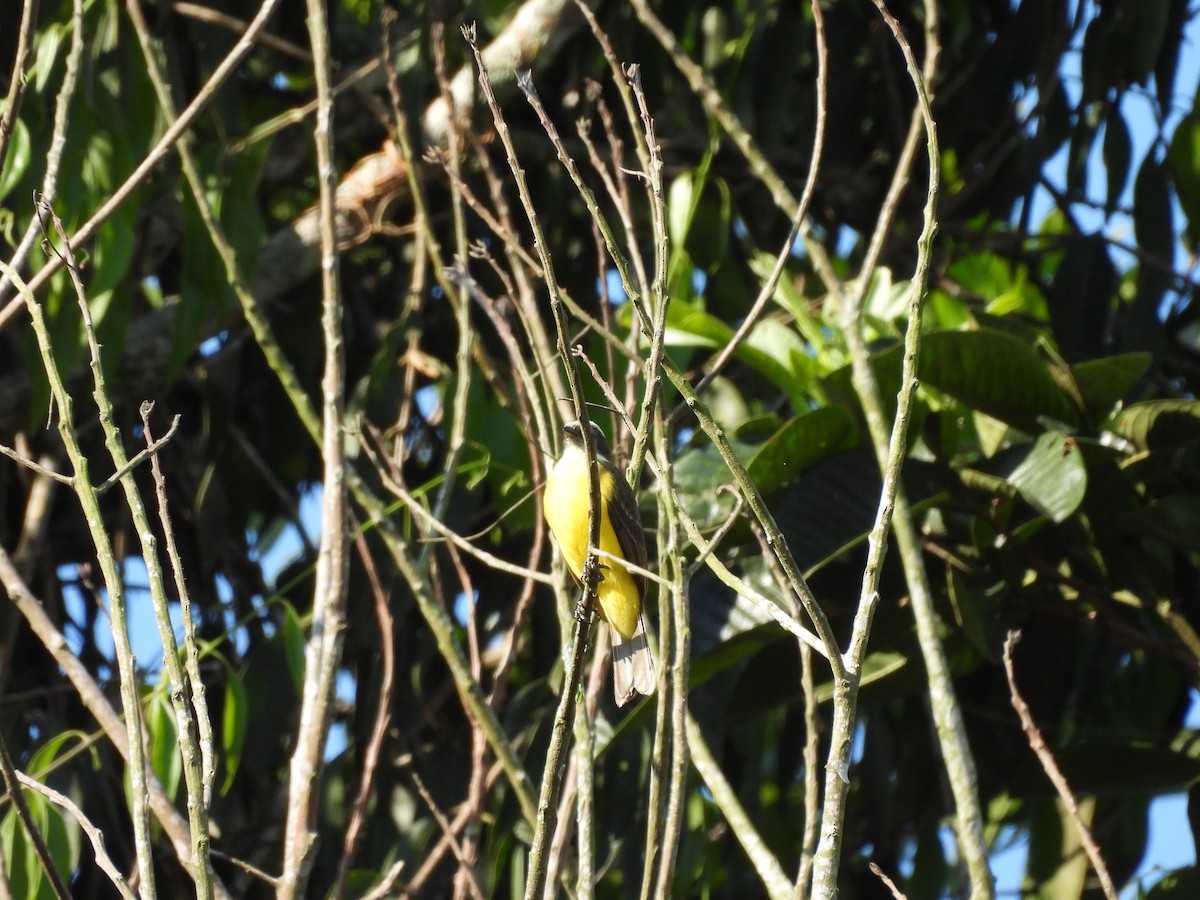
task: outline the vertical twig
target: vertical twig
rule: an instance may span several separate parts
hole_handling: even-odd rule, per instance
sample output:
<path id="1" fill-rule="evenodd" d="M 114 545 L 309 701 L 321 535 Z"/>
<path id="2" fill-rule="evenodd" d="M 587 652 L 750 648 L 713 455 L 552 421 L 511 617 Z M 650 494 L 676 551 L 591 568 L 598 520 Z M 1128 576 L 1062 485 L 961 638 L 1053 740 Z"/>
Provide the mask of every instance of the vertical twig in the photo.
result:
<path id="1" fill-rule="evenodd" d="M 389 607 L 387 594 L 384 589 L 364 534 L 360 529 L 355 534 L 355 544 L 371 589 L 379 633 L 382 664 L 379 675 L 379 697 L 371 734 L 362 756 L 360 781 L 346 833 L 334 888 L 331 895 L 337 900 L 344 896 L 348 879 L 358 851 L 379 758 L 389 722 L 395 670 L 395 652 L 393 644 L 393 621 Z"/>
<path id="2" fill-rule="evenodd" d="M 545 237 L 542 233 L 524 174 L 517 159 L 511 137 L 490 84 L 489 77 L 472 28 L 464 28 L 464 34 L 475 57 L 479 81 L 508 158 L 539 254 L 558 336 L 559 352 L 564 365 L 576 414 L 583 427 L 584 447 L 589 469 L 589 556 L 584 568 L 584 598 L 577 612 L 574 632 L 566 658 L 563 690 L 551 730 L 550 744 L 538 803 L 534 839 L 530 852 L 525 897 L 530 900 L 540 895 L 545 875 L 547 843 L 555 825 L 556 803 L 565 766 L 560 764 L 565 749 L 567 732 L 579 682 L 579 674 L 600 573 L 591 549 L 599 544 L 600 517 L 597 513 L 600 501 L 599 474 L 586 405 L 571 352 L 562 301 Z M 533 87 L 527 74 L 519 82 L 528 95 Z"/>
<path id="3" fill-rule="evenodd" d="M 155 896 L 147 794 L 147 764 L 143 745 L 140 687 L 129 637 L 124 588 L 111 538 L 105 526 L 99 503 L 99 495 L 90 478 L 90 462 L 82 450 L 74 426 L 73 399 L 66 389 L 55 356 L 42 306 L 14 269 L 0 262 L 0 268 L 16 286 L 29 312 L 58 416 L 58 430 L 73 468 L 73 487 L 83 510 L 109 597 L 114 650 L 117 660 L 125 726 L 132 794 L 132 817 L 139 868 L 143 879 L 143 891 L 151 900 Z M 64 255 L 70 252 L 69 244 L 64 242 Z M 77 272 L 72 269 L 73 278 L 78 278 Z"/>
<path id="4" fill-rule="evenodd" d="M 820 817 L 820 783 L 818 766 L 819 748 L 818 713 L 812 649 L 806 644 L 800 643 L 802 672 L 801 683 L 804 701 L 805 741 L 803 753 L 804 777 L 804 822 L 801 844 L 801 858 L 794 891 L 795 897 L 806 897 L 811 883 L 815 850 L 819 833 Z"/>
<path id="5" fill-rule="evenodd" d="M 208 713 L 205 690 L 200 671 L 199 652 L 190 595 L 170 516 L 165 479 L 157 453 L 150 453 L 152 475 L 155 486 L 157 503 L 167 551 L 179 599 L 187 674 L 195 720 L 197 726 L 203 785 L 203 804 L 206 810 L 210 807 L 215 770 L 213 732 Z M 153 449 L 156 444 L 150 424 L 150 416 L 154 403 L 146 401 L 140 409 L 147 446 Z M 180 415 L 175 415 L 169 434 L 174 432 L 180 421 Z M 188 735 L 189 741 L 197 736 Z"/>
<path id="6" fill-rule="evenodd" d="M 280 898 L 304 896 L 315 843 L 316 793 L 319 789 L 324 747 L 331 720 L 337 669 L 343 640 L 347 583 L 346 492 L 343 429 L 344 352 L 335 219 L 336 170 L 332 150 L 333 99 L 331 89 L 329 36 L 324 0 L 307 0 L 307 24 L 312 48 L 318 107 L 315 133 L 320 201 L 322 296 L 322 328 L 326 347 L 322 383 L 322 441 L 323 477 L 321 535 L 316 571 L 311 632 L 306 649 L 305 674 L 297 742 L 290 764 L 287 821 L 285 827 L 283 869 L 278 894 Z"/>
<path id="7" fill-rule="evenodd" d="M 656 415 L 657 456 L 660 460 L 658 503 L 660 514 L 660 531 L 665 531 L 663 563 L 668 566 L 671 584 L 663 618 L 670 622 L 671 629 L 670 642 L 673 653 L 670 657 L 663 655 L 664 663 L 669 659 L 668 697 L 671 750 L 666 772 L 667 786 L 660 841 L 656 897 L 671 897 L 686 804 L 685 795 L 689 755 L 687 720 L 687 702 L 690 677 L 691 639 L 688 588 L 691 572 L 684 564 L 680 535 L 680 510 L 674 495 L 670 432 L 659 409 Z"/>
<path id="8" fill-rule="evenodd" d="M 927 4 L 927 52 L 924 75 L 918 70 L 909 45 L 897 23 L 880 1 L 875 3 L 901 49 L 918 98 L 906 144 L 881 213 L 855 293 L 844 305 L 844 330 L 851 354 L 854 385 L 863 405 L 884 480 L 875 524 L 869 537 L 868 559 L 847 658 L 847 679 L 835 678 L 831 751 L 827 766 L 821 832 L 815 863 L 812 896 L 822 898 L 835 896 L 847 794 L 851 737 L 855 723 L 861 664 L 878 600 L 878 587 L 890 524 L 894 525 L 917 620 L 917 629 L 927 667 L 936 726 L 958 813 L 960 849 L 969 871 L 972 898 L 991 898 L 993 890 L 982 831 L 982 818 L 976 793 L 973 762 L 932 612 L 932 600 L 915 529 L 899 481 L 916 381 L 916 365 L 920 343 L 920 317 L 928 281 L 940 175 L 940 156 L 927 86 L 935 71 L 938 52 L 936 7 Z M 902 191 L 921 131 L 925 132 L 929 166 L 929 184 L 910 297 L 900 394 L 889 440 L 879 394 L 861 332 L 861 301 Z"/>

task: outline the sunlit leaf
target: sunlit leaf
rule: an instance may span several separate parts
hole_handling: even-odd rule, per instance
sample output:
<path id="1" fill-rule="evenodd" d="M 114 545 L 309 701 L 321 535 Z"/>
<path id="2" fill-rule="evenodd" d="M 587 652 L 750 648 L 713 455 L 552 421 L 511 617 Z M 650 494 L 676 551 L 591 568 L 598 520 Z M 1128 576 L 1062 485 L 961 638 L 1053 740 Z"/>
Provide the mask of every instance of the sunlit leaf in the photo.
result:
<path id="1" fill-rule="evenodd" d="M 3 170 L 0 174 L 0 200 L 3 200 L 6 196 L 21 179 L 30 166 L 32 149 L 28 128 L 19 117 L 14 122 Z"/>
<path id="2" fill-rule="evenodd" d="M 305 670 L 305 653 L 306 641 L 303 627 L 295 610 L 290 603 L 283 601 L 282 605 L 284 612 L 281 635 L 290 675 L 296 688 L 299 689 L 303 683 Z"/>
<path id="3" fill-rule="evenodd" d="M 1029 504 L 1056 523 L 1064 521 L 1080 506 L 1087 489 L 1087 474 L 1081 454 L 1074 438 L 1053 430 L 1040 436 L 1019 465 L 1009 474 L 1009 480 Z"/>
<path id="4" fill-rule="evenodd" d="M 178 733 L 171 703 L 162 691 L 156 691 L 150 697 L 146 707 L 145 722 L 150 735 L 150 759 L 154 772 L 164 787 L 169 797 L 175 797 L 182 772 L 182 762 L 178 744 Z"/>
<path id="5" fill-rule="evenodd" d="M 1132 405 L 1121 411 L 1112 424 L 1113 432 L 1131 442 L 1138 451 L 1161 450 L 1200 439 L 1200 401 L 1184 400 L 1153 400 Z"/>
<path id="6" fill-rule="evenodd" d="M 226 667 L 225 693 L 222 714 L 221 740 L 223 753 L 222 759 L 225 769 L 225 778 L 221 788 L 222 795 L 229 790 L 237 774 L 246 737 L 248 718 L 250 713 L 248 696 L 241 678 L 231 667 Z"/>

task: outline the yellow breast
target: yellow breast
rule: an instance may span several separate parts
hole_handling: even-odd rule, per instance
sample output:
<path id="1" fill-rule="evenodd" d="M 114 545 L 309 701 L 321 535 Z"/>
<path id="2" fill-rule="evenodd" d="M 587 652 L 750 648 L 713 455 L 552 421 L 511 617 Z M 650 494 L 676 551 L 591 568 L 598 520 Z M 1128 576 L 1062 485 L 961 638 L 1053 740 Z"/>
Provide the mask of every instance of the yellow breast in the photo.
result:
<path id="1" fill-rule="evenodd" d="M 568 569 L 577 579 L 581 577 L 587 554 L 588 535 L 589 483 L 585 453 L 581 449 L 568 445 L 548 478 L 543 497 L 543 506 L 547 522 L 558 544 Z M 610 559 L 600 558 L 602 578 L 598 588 L 598 600 L 601 615 L 623 639 L 630 640 L 636 628 L 641 609 L 641 600 L 637 584 L 624 566 Z M 616 474 L 601 465 L 600 482 L 602 501 L 600 548 L 607 553 L 625 558 L 608 514 L 608 505 Z"/>

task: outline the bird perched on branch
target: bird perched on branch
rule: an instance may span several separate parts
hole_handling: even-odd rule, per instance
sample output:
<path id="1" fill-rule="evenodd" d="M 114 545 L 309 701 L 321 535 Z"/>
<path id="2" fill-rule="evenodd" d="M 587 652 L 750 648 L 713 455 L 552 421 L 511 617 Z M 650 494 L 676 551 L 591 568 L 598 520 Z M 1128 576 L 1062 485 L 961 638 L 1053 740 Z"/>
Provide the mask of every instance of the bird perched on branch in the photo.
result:
<path id="1" fill-rule="evenodd" d="M 597 587 L 598 614 L 607 622 L 612 636 L 614 689 L 617 705 L 624 705 L 637 694 L 651 695 L 656 687 L 653 663 L 642 620 L 643 578 L 631 572 L 616 559 L 624 560 L 642 569 L 646 568 L 645 537 L 635 496 L 622 473 L 612 463 L 609 447 L 599 426 L 590 423 L 599 476 L 601 521 L 599 549 L 618 559 L 598 556 L 601 578 Z M 544 514 L 571 574 L 582 584 L 584 566 L 588 556 L 588 523 L 590 504 L 590 483 L 582 426 L 578 420 L 564 425 L 564 448 L 547 481 L 543 498 Z"/>

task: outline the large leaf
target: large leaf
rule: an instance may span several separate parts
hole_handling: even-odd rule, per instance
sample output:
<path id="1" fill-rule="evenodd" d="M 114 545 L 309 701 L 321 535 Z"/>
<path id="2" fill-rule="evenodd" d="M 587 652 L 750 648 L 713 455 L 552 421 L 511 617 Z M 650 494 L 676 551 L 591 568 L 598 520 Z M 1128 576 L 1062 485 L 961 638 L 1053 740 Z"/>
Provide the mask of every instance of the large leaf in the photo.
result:
<path id="1" fill-rule="evenodd" d="M 1132 536 L 1155 538 L 1195 550 L 1200 550 L 1200 497 L 1193 495 L 1170 495 L 1119 515 L 1116 520 L 1116 526 Z"/>
<path id="2" fill-rule="evenodd" d="M 14 121 L 13 129 L 3 167 L 0 171 L 0 201 L 6 196 L 21 179 L 29 167 L 31 159 L 31 144 L 28 128 L 20 118 Z"/>
<path id="3" fill-rule="evenodd" d="M 735 357 L 758 371 L 778 387 L 790 393 L 798 387 L 791 363 L 791 351 L 804 352 L 803 342 L 795 332 L 772 320 L 764 320 L 757 323 L 745 340 L 740 343 L 735 351 Z M 718 348 L 723 347 L 731 341 L 736 332 L 721 320 L 705 311 L 673 303 L 668 312 L 666 343 L 668 347 L 684 346 Z"/>
<path id="4" fill-rule="evenodd" d="M 796 560 L 808 576 L 866 538 L 873 524 L 878 505 L 881 483 L 878 466 L 872 451 L 862 448 L 832 455 L 815 463 L 786 489 L 775 504 L 774 515 Z M 910 458 L 904 463 L 903 480 L 909 503 L 916 508 L 942 492 L 947 486 L 943 483 L 944 471 L 938 465 Z"/>
<path id="5" fill-rule="evenodd" d="M 797 416 L 785 424 L 761 447 L 748 466 L 748 472 L 760 491 L 767 493 L 797 477 L 806 467 L 832 453 L 852 447 L 857 438 L 854 420 L 846 410 L 838 406 L 827 406 Z"/>
<path id="6" fill-rule="evenodd" d="M 1186 400 L 1154 400 L 1131 405 L 1118 415 L 1112 425 L 1113 431 L 1133 444 L 1138 451 L 1161 450 L 1200 439 L 1200 401 Z"/>
<path id="7" fill-rule="evenodd" d="M 1087 475 L 1081 454 L 1074 438 L 1059 432 L 1047 432 L 1038 438 L 1025 457 L 1009 476 L 1009 481 L 1029 504 L 1056 523 L 1064 521 L 1078 508 L 1086 492 Z"/>
<path id="8" fill-rule="evenodd" d="M 933 332 L 923 338 L 919 370 L 919 379 L 971 407 L 1029 432 L 1039 431 L 1048 422 L 1077 424 L 1078 412 L 1039 356 L 1025 343 L 1012 335 L 992 330 Z"/>
<path id="9" fill-rule="evenodd" d="M 1128 180 L 1132 144 L 1128 127 L 1120 110 L 1120 102 L 1113 102 L 1106 118 L 1103 145 L 1103 158 L 1107 177 L 1106 212 L 1111 214 L 1120 202 Z"/>
<path id="10" fill-rule="evenodd" d="M 1089 416 L 1095 421 L 1102 419 L 1137 383 L 1152 363 L 1152 356 L 1144 351 L 1104 357 L 1079 363 L 1072 367 L 1072 374 Z"/>
<path id="11" fill-rule="evenodd" d="M 1140 248 L 1159 255 L 1161 259 L 1171 259 L 1174 236 L 1172 221 L 1172 194 L 1165 166 L 1158 162 L 1153 153 L 1147 155 L 1139 170 L 1134 189 L 1134 220 L 1135 236 Z"/>
<path id="12" fill-rule="evenodd" d="M 221 741 L 225 771 L 225 777 L 221 787 L 221 794 L 227 793 L 235 778 L 240 764 L 247 731 L 249 711 L 249 699 L 242 679 L 232 666 L 225 666 L 226 686 L 222 716 Z"/>
<path id="13" fill-rule="evenodd" d="M 1091 793 L 1117 795 L 1127 792 L 1165 794 L 1183 790 L 1200 780 L 1200 761 L 1184 753 L 1162 747 L 1114 740 L 1076 743 L 1056 750 L 1056 758 L 1069 784 L 1078 794 Z"/>
<path id="14" fill-rule="evenodd" d="M 1194 110 L 1179 123 L 1169 146 L 1168 157 L 1178 200 L 1187 220 L 1186 235 L 1190 245 L 1194 249 L 1200 245 L 1200 115 Z"/>
<path id="15" fill-rule="evenodd" d="M 162 783 L 169 797 L 175 797 L 182 773 L 182 763 L 178 743 L 178 733 L 172 706 L 164 691 L 154 691 L 146 705 L 146 725 L 150 738 L 150 760 L 155 774 Z"/>
<path id="16" fill-rule="evenodd" d="M 1068 360 L 1089 359 L 1103 354 L 1105 333 L 1114 303 L 1117 275 L 1109 253 L 1108 243 L 1101 235 L 1068 238 L 1065 252 L 1055 274 L 1048 298 L 1055 338 L 1060 352 Z"/>

